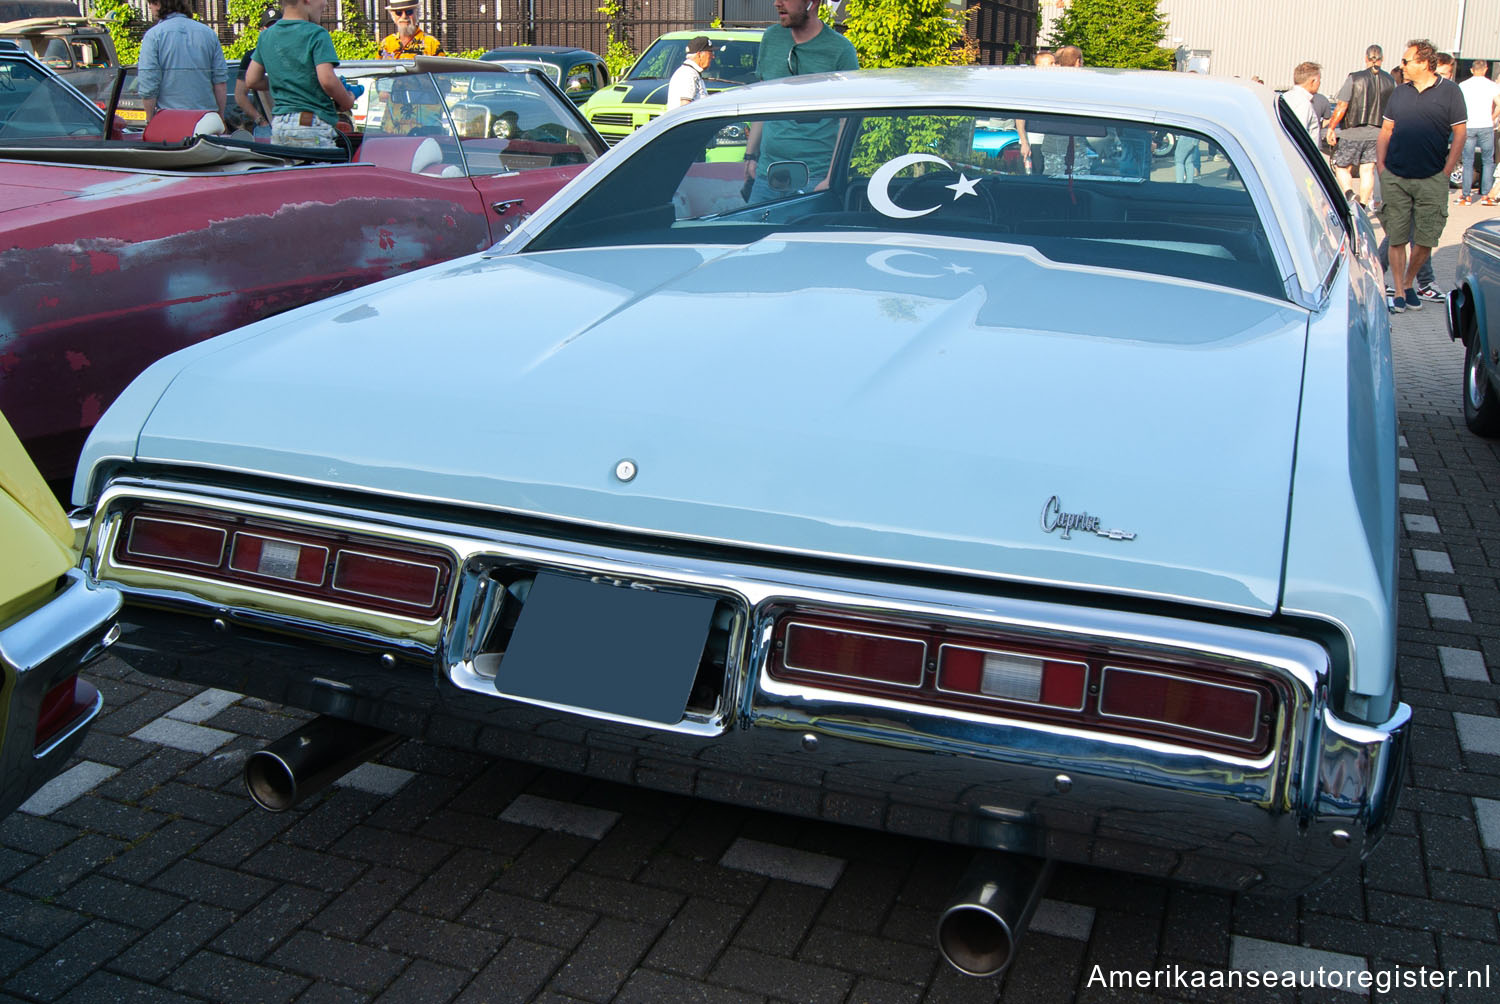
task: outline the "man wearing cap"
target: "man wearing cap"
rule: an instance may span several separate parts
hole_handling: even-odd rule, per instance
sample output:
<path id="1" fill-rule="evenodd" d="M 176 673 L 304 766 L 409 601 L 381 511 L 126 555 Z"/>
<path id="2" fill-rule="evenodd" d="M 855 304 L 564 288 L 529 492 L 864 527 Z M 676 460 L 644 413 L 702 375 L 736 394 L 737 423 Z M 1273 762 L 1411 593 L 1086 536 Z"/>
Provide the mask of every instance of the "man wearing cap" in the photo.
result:
<path id="1" fill-rule="evenodd" d="M 395 24 L 397 31 L 384 38 L 380 45 L 378 54 L 381 59 L 409 59 L 421 55 L 442 55 L 441 45 L 437 39 L 421 30 L 416 23 L 420 0 L 393 0 L 386 8 Z"/>
<path id="2" fill-rule="evenodd" d="M 713 57 L 713 45 L 708 37 L 700 35 L 693 38 L 687 44 L 685 62 L 674 72 L 669 81 L 666 105 L 669 110 L 688 104 L 705 96 L 707 92 L 702 76 L 703 71 L 707 69 Z"/>

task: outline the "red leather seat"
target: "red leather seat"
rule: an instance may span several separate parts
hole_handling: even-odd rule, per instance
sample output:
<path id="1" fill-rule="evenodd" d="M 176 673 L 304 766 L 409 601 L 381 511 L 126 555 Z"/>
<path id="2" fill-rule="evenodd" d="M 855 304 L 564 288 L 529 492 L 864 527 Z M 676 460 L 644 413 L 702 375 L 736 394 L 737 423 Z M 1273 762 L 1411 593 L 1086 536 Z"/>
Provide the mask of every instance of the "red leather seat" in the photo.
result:
<path id="1" fill-rule="evenodd" d="M 158 111 L 147 124 L 141 138 L 147 142 L 172 143 L 182 142 L 197 135 L 221 135 L 227 131 L 224 121 L 218 112 L 211 110 L 166 109 Z"/>

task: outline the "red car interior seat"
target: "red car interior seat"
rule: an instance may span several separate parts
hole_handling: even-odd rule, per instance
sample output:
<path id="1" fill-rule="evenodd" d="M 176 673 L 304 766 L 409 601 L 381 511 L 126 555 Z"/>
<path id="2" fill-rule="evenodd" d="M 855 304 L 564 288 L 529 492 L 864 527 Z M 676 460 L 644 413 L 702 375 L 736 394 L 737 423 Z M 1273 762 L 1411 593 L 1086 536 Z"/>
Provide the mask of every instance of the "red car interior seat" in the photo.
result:
<path id="1" fill-rule="evenodd" d="M 464 171 L 456 165 L 444 164 L 441 146 L 433 137 L 366 135 L 356 152 L 355 161 L 398 170 L 443 177 L 461 177 Z"/>
<path id="2" fill-rule="evenodd" d="M 210 110 L 164 109 L 157 112 L 146 125 L 142 137 L 145 142 L 172 143 L 181 142 L 198 135 L 221 135 L 228 131 L 224 121 L 218 112 Z"/>

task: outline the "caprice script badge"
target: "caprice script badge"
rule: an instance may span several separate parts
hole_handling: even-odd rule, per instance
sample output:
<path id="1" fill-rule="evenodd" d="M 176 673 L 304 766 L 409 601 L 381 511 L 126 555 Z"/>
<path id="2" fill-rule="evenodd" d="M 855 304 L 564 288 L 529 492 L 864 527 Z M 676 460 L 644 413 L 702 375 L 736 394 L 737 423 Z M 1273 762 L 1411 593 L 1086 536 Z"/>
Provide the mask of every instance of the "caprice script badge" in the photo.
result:
<path id="1" fill-rule="evenodd" d="M 1060 529 L 1062 539 L 1071 539 L 1072 530 L 1093 534 L 1115 540 L 1134 540 L 1136 533 L 1113 529 L 1101 529 L 1099 518 L 1086 512 L 1072 513 L 1063 512 L 1059 499 L 1054 495 L 1047 500 L 1042 511 L 1041 521 L 1044 531 L 1050 533 Z"/>

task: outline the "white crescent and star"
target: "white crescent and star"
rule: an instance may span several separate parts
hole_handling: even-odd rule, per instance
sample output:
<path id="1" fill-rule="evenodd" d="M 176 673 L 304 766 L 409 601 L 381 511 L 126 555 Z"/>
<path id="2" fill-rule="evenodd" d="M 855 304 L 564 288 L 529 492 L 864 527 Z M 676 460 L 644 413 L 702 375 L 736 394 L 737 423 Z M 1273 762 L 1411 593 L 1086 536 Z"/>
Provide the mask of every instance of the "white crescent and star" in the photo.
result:
<path id="1" fill-rule="evenodd" d="M 867 189 L 867 196 L 872 208 L 884 215 L 898 219 L 911 219 L 925 216 L 939 209 L 940 205 L 922 209 L 905 209 L 896 205 L 892 200 L 889 191 L 890 183 L 901 170 L 919 163 L 935 163 L 951 170 L 951 165 L 941 158 L 928 154 L 907 154 L 893 159 L 881 166 L 870 179 Z M 978 196 L 975 186 L 979 179 L 969 179 L 960 171 L 958 182 L 944 187 L 954 191 L 953 202 L 964 196 Z"/>
<path id="2" fill-rule="evenodd" d="M 889 184 L 901 170 L 919 163 L 934 163 L 951 170 L 951 165 L 941 158 L 927 154 L 908 154 L 893 159 L 880 167 L 871 178 L 867 187 L 867 196 L 873 209 L 887 216 L 898 219 L 913 219 L 935 212 L 941 205 L 915 210 L 905 209 L 894 204 L 889 193 Z M 931 255 L 904 249 L 889 249 L 870 254 L 866 264 L 885 273 L 901 277 L 930 279 L 943 277 L 944 272 L 954 275 L 971 274 L 970 267 L 953 264 L 939 266 Z M 944 187 L 954 192 L 953 201 L 965 196 L 978 196 L 975 186 L 979 179 L 969 179 L 960 171 L 957 182 Z M 892 264 L 897 257 L 909 257 L 929 261 L 937 271 L 915 271 Z"/>

